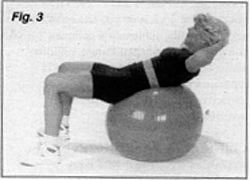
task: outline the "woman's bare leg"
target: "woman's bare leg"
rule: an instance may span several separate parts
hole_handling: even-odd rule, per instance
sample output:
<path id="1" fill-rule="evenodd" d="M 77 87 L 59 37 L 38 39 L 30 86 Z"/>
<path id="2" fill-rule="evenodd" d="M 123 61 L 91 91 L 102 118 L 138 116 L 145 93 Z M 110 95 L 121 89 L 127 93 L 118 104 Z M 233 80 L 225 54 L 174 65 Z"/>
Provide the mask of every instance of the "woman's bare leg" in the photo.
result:
<path id="1" fill-rule="evenodd" d="M 60 128 L 63 114 L 69 114 L 70 109 L 73 97 L 84 98 L 92 98 L 93 92 L 93 85 L 91 71 L 84 68 L 86 65 L 82 65 L 82 69 L 76 72 L 72 68 L 67 70 L 61 68 L 58 73 L 50 74 L 45 80 L 44 90 L 45 100 L 45 112 L 44 110 L 45 118 L 45 133 L 39 133 L 38 135 L 42 138 L 40 144 L 40 153 L 38 154 L 31 151 L 25 159 L 20 162 L 22 165 L 29 166 L 35 166 L 47 164 L 60 164 L 60 148 L 63 144 L 65 139 L 63 138 L 58 138 Z"/>
<path id="2" fill-rule="evenodd" d="M 45 94 L 45 134 L 52 136 L 59 136 L 59 129 L 61 121 L 63 114 L 64 100 L 62 100 L 61 94 L 63 94 L 71 99 L 74 97 L 83 98 L 92 98 L 93 91 L 93 87 L 92 76 L 90 72 L 85 71 L 77 73 L 55 73 L 48 76 L 45 81 L 44 96 Z M 67 104 L 71 106 L 71 102 L 67 100 Z"/>
<path id="3" fill-rule="evenodd" d="M 58 72 L 63 73 L 77 73 L 90 72 L 93 66 L 93 62 L 65 62 L 61 64 L 58 69 Z M 61 93 L 60 95 L 63 106 L 62 111 L 63 116 L 69 116 L 71 110 L 73 99 L 74 98 L 64 93 Z"/>

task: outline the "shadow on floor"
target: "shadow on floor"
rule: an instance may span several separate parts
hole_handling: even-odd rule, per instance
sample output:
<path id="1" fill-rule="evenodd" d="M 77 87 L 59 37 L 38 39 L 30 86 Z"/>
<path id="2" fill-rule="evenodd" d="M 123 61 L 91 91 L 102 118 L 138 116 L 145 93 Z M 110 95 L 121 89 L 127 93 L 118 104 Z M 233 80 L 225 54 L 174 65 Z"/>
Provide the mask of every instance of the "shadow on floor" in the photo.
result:
<path id="1" fill-rule="evenodd" d="M 71 150 L 75 152 L 82 153 L 87 153 L 92 154 L 99 153 L 114 154 L 118 154 L 118 153 L 113 146 L 109 145 L 102 145 L 86 143 L 76 143 L 72 142 L 65 146 L 65 148 Z"/>
<path id="2" fill-rule="evenodd" d="M 178 159 L 174 160 L 175 163 L 186 161 L 191 161 L 197 159 L 210 158 L 214 157 L 218 154 L 221 156 L 229 156 L 233 154 L 234 155 L 238 153 L 237 151 L 231 148 L 225 143 L 219 141 L 208 136 L 201 136 L 193 149 L 184 156 Z M 120 156 L 113 146 L 109 145 L 103 145 L 87 143 L 75 143 L 73 142 L 64 147 L 67 149 L 75 152 L 82 153 L 94 154 L 97 153 L 112 154 L 112 155 L 116 154 Z"/>
<path id="3" fill-rule="evenodd" d="M 239 152 L 231 147 L 227 144 L 223 142 L 221 142 L 211 137 L 207 136 L 201 136 L 193 149 L 184 156 L 180 158 L 175 160 L 175 162 L 180 162 L 193 160 L 198 159 L 212 158 L 217 157 L 221 159 L 229 158 L 237 156 Z"/>

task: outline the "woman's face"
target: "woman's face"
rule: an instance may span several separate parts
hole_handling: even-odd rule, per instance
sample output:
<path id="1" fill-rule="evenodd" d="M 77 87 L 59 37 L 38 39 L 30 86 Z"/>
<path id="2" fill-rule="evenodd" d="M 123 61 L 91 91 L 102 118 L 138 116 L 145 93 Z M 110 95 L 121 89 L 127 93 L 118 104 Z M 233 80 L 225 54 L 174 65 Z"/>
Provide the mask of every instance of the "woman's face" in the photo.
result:
<path id="1" fill-rule="evenodd" d="M 202 36 L 203 30 L 195 26 L 194 27 L 188 28 L 188 32 L 186 37 L 184 41 L 185 46 L 192 52 L 195 52 L 201 49 L 209 46 L 208 42 L 204 39 L 204 36 Z"/>

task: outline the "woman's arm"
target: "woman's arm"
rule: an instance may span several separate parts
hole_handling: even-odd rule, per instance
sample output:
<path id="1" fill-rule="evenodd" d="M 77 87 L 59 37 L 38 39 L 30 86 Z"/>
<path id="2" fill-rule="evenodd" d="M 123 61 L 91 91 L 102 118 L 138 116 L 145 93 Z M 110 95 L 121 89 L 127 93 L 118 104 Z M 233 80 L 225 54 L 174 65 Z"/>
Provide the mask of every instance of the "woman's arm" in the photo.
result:
<path id="1" fill-rule="evenodd" d="M 186 67 L 188 71 L 193 73 L 198 71 L 200 68 L 205 66 L 211 63 L 216 54 L 229 42 L 226 40 L 222 40 L 224 41 L 219 41 L 219 42 L 213 45 L 206 48 L 204 48 L 196 52 L 186 60 Z"/>

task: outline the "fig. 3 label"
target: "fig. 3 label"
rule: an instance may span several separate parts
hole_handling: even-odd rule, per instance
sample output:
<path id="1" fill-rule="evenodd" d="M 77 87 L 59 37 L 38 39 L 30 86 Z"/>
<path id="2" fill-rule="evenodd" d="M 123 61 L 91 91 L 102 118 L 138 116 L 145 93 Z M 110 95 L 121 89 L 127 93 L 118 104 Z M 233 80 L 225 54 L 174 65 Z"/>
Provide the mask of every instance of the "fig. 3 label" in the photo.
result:
<path id="1" fill-rule="evenodd" d="M 30 13 L 26 13 L 21 11 L 16 11 L 14 12 L 13 13 L 11 19 L 11 21 L 15 22 L 13 21 L 15 21 L 23 23 L 21 24 L 26 24 L 30 22 L 39 22 L 43 21 L 44 17 L 44 13 L 43 12 L 39 12 L 35 15 L 37 16 L 33 18 L 35 19 L 33 19 Z"/>

